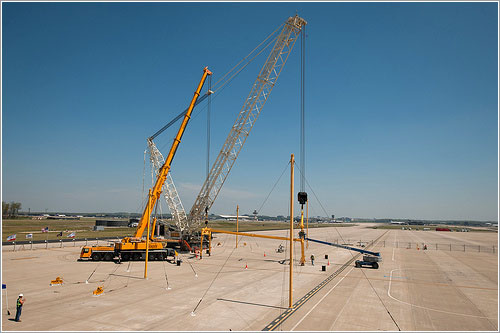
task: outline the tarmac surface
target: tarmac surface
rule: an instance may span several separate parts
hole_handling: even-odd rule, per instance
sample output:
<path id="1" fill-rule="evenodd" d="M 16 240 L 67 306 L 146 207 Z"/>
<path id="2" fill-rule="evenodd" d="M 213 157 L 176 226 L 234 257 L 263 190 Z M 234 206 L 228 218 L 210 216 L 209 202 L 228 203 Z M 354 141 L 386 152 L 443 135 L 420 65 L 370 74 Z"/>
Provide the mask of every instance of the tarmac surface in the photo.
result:
<path id="1" fill-rule="evenodd" d="M 152 261 L 148 265 L 148 280 L 144 279 L 144 262 L 78 262 L 80 247 L 71 247 L 13 251 L 8 245 L 2 248 L 2 283 L 7 284 L 9 317 L 7 311 L 5 289 L 2 295 L 2 331 L 140 331 L 198 331 L 261 330 L 271 326 L 273 330 L 302 331 L 320 330 L 347 331 L 401 330 L 430 331 L 498 331 L 498 233 L 448 232 L 370 229 L 366 223 L 353 227 L 310 229 L 309 238 L 358 246 L 360 240 L 365 243 L 378 239 L 369 249 L 381 252 L 383 259 L 379 269 L 355 268 L 353 263 L 344 265 L 358 253 L 310 242 L 306 251 L 306 266 L 299 266 L 300 246 L 297 242 L 294 248 L 293 304 L 297 302 L 341 267 L 345 268 L 313 294 L 278 325 L 275 320 L 288 309 L 288 251 L 277 254 L 276 250 L 281 243 L 287 251 L 287 241 L 242 237 L 235 249 L 235 236 L 219 234 L 213 240 L 212 256 L 203 253 L 202 260 L 190 254 L 182 254 L 183 262 L 179 267 L 173 263 Z M 16 297 L 21 291 L 26 299 L 20 322 L 14 322 Z M 267 235 L 287 236 L 287 230 L 258 232 Z M 49 286 L 58 275 L 66 282 L 60 286 Z M 99 298 L 91 294 L 99 286 L 104 286 L 104 292 Z M 313 267 L 309 258 L 313 252 L 316 259 Z M 428 244 L 428 250 L 423 251 L 423 244 Z"/>

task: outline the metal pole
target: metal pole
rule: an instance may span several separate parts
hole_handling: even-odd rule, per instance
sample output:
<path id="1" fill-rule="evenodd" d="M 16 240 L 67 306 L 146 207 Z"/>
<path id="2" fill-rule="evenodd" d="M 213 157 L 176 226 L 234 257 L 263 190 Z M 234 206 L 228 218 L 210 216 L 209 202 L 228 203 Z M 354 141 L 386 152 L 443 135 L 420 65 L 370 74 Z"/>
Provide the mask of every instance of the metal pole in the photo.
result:
<path id="1" fill-rule="evenodd" d="M 302 236 L 301 239 L 301 254 L 300 265 L 303 266 L 305 265 L 305 261 L 304 244 L 304 240 Z M 300 226 L 302 234 L 304 233 L 303 214 L 303 205 L 301 208 L 301 221 Z"/>
<path id="2" fill-rule="evenodd" d="M 8 301 L 8 293 L 7 289 L 5 289 L 6 293 L 6 300 L 7 310 L 9 311 L 8 308 L 9 310 Z M 10 311 L 9 313 L 8 311 L 8 315 L 10 315 Z"/>
<path id="3" fill-rule="evenodd" d="M 209 246 L 208 251 L 209 251 L 208 253 L 210 257 L 211 255 L 211 241 L 212 237 L 211 236 L 211 231 L 208 236 L 209 240 Z"/>
<path id="4" fill-rule="evenodd" d="M 146 251 L 145 264 L 144 279 L 147 279 L 147 269 L 149 253 L 149 245 L 150 229 L 150 225 L 151 205 L 151 199 L 152 191 L 153 190 L 149 189 L 148 201 L 147 206 L 148 204 L 147 211 L 147 222 Z"/>
<path id="5" fill-rule="evenodd" d="M 308 200 L 306 203 L 306 223 L 307 237 L 309 237 L 308 226 Z M 306 240 L 306 249 L 308 249 L 308 240 Z"/>
<path id="6" fill-rule="evenodd" d="M 15 242 L 13 242 L 13 250 L 15 253 Z"/>
<path id="7" fill-rule="evenodd" d="M 290 159 L 291 167 L 291 172 L 290 195 L 290 244 L 289 251 L 290 255 L 289 270 L 289 308 L 292 308 L 293 296 L 293 222 L 294 218 L 293 213 L 294 186 L 294 156 L 295 155 L 291 154 L 291 161 Z"/>
<path id="8" fill-rule="evenodd" d="M 46 245 L 46 249 L 48 249 L 48 242 L 49 241 L 45 240 Z"/>
<path id="9" fill-rule="evenodd" d="M 237 221 L 236 228 L 236 232 L 238 232 L 239 215 L 239 205 L 237 205 L 237 216 L 236 223 Z M 234 235 L 236 236 L 236 249 L 238 246 L 238 235 Z"/>
<path id="10" fill-rule="evenodd" d="M 33 250 L 33 244 L 31 240 L 30 243 L 30 250 Z"/>
<path id="11" fill-rule="evenodd" d="M 202 259 L 203 245 L 203 240 L 204 236 L 205 235 L 201 234 L 200 249 L 199 251 L 200 255 L 200 260 Z"/>

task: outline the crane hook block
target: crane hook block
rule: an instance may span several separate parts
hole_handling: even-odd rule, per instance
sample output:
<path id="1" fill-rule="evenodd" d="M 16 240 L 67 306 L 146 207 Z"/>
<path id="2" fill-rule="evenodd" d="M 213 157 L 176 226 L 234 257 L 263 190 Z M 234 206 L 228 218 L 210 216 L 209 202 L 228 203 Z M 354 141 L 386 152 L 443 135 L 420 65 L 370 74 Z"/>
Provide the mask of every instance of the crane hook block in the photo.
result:
<path id="1" fill-rule="evenodd" d="M 298 199 L 299 203 L 303 205 L 304 204 L 307 202 L 307 193 L 305 192 L 299 192 L 298 195 Z"/>

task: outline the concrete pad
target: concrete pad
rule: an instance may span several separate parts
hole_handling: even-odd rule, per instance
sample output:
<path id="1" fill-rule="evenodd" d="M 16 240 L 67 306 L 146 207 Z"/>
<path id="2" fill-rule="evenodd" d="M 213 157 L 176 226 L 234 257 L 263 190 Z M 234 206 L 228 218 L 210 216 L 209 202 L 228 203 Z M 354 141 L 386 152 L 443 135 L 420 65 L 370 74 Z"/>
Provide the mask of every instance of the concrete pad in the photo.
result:
<path id="1" fill-rule="evenodd" d="M 288 265 L 281 263 L 289 254 L 275 252 L 280 243 L 287 247 L 286 241 L 243 237 L 235 250 L 235 236 L 220 235 L 213 242 L 212 256 L 204 254 L 202 260 L 183 254 L 184 262 L 180 267 L 167 262 L 150 262 L 148 266 L 148 280 L 143 279 L 145 262 L 124 262 L 120 265 L 110 262 L 78 262 L 80 247 L 11 251 L 10 246 L 3 247 L 2 260 L 3 283 L 7 284 L 11 316 L 7 316 L 4 297 L 2 312 L 2 330 L 56 331 L 61 330 L 84 331 L 104 330 L 117 331 L 155 330 L 168 331 L 190 331 L 261 330 L 288 308 Z M 497 247 L 496 234 L 476 233 L 449 233 L 445 236 L 436 232 L 369 229 L 361 227 L 310 229 L 310 237 L 322 240 L 356 243 L 360 240 L 369 241 L 384 235 L 373 249 L 381 252 L 384 259 L 379 270 L 354 268 L 350 265 L 289 317 L 278 329 L 283 330 L 397 330 L 397 324 L 403 330 L 498 330 L 498 300 L 498 255 L 494 253 L 430 250 L 426 251 L 394 247 L 395 241 L 429 242 L 482 243 Z M 305 266 L 299 266 L 300 246 L 297 242 L 294 248 L 294 303 L 358 253 L 309 242 Z M 15 314 L 15 301 L 19 292 L 25 293 L 26 300 L 20 324 L 10 320 Z M 61 286 L 49 286 L 50 281 L 60 275 L 66 283 Z M 98 297 L 92 296 L 92 291 L 102 284 L 105 293 Z M 263 234 L 286 236 L 287 230 L 259 232 Z M 308 260 L 312 252 L 316 258 L 315 267 Z M 322 264 L 328 268 L 326 272 L 321 271 Z M 92 278 L 85 282 L 95 269 Z"/>

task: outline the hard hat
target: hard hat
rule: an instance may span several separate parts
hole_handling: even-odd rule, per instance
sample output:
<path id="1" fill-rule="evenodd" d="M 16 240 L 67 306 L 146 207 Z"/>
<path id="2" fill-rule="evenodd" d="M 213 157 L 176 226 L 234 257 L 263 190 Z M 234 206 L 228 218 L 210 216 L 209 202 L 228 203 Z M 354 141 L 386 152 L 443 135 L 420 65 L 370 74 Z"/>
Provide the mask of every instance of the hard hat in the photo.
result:
<path id="1" fill-rule="evenodd" d="M 23 294 L 21 293 L 20 292 L 19 297 L 23 297 Z"/>

